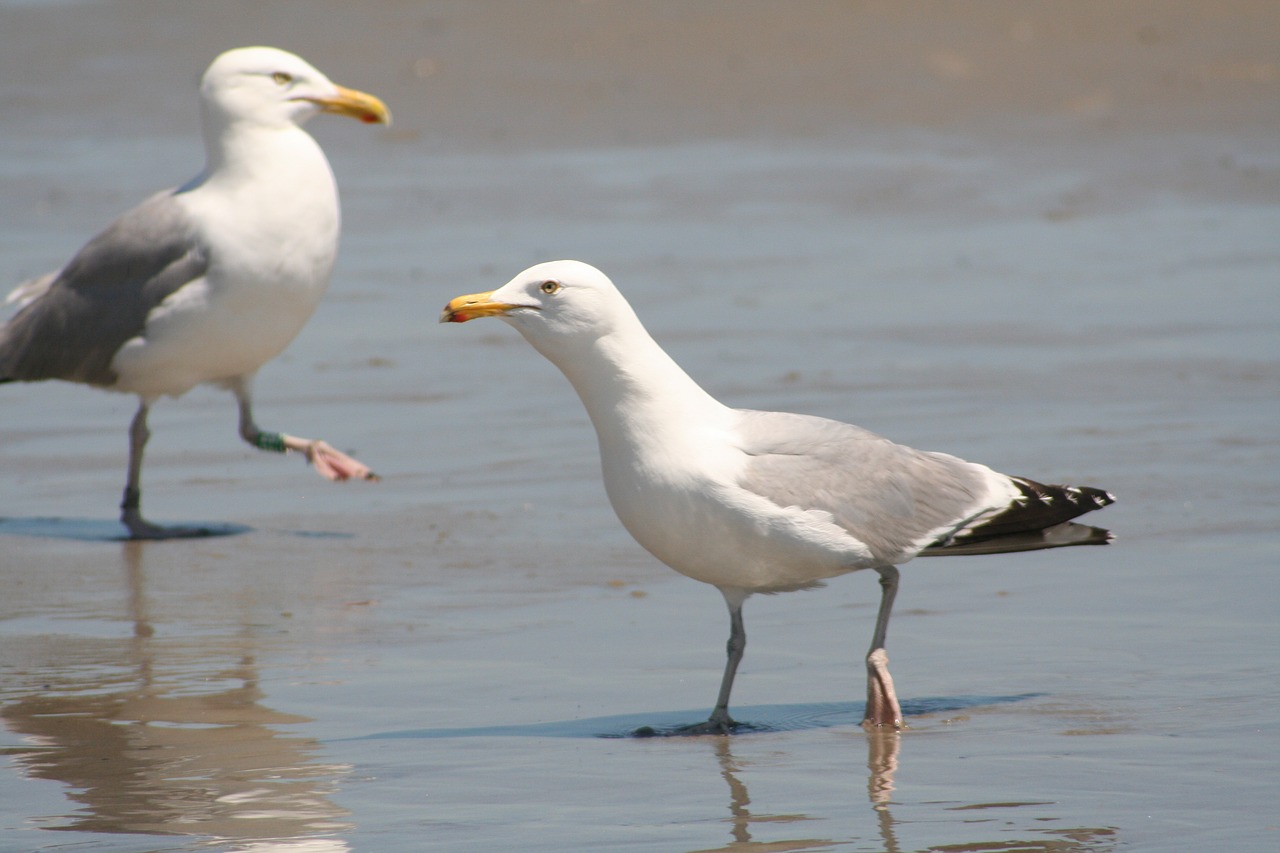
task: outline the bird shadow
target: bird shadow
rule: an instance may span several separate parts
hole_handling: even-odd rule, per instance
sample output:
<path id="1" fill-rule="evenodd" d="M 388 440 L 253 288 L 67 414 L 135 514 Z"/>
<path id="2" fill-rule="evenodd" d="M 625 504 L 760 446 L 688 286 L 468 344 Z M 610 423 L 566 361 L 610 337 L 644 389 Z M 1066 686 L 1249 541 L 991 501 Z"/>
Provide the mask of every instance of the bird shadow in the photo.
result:
<path id="1" fill-rule="evenodd" d="M 130 538 L 122 524 L 117 520 L 82 518 L 42 517 L 0 517 L 0 535 L 79 541 L 120 542 Z M 200 524 L 187 526 L 198 527 L 203 535 L 177 538 L 194 539 L 216 538 L 244 534 L 253 531 L 252 527 L 235 524 Z"/>
<path id="2" fill-rule="evenodd" d="M 428 739 L 490 737 L 631 738 L 691 736 L 686 732 L 690 725 L 705 719 L 705 710 L 647 712 L 543 723 L 407 730 L 377 733 L 343 740 Z M 862 703 L 817 703 L 738 706 L 732 711 L 739 722 L 734 735 L 787 732 L 860 725 L 865 707 Z M 1020 702 L 1046 695 L 1041 693 L 1027 693 L 1019 695 L 930 697 L 904 701 L 902 707 L 904 717 L 956 712 L 981 707 Z"/>
<path id="3" fill-rule="evenodd" d="M 104 519 L 47 517 L 0 517 L 0 536 L 10 536 L 92 542 L 112 542 L 131 541 L 120 522 Z M 183 526 L 198 529 L 199 534 L 152 541 L 187 541 L 245 535 L 256 531 L 252 526 L 230 523 L 197 523 Z M 270 532 L 303 538 L 326 539 L 343 539 L 354 538 L 354 534 L 347 532 L 280 528 Z"/>

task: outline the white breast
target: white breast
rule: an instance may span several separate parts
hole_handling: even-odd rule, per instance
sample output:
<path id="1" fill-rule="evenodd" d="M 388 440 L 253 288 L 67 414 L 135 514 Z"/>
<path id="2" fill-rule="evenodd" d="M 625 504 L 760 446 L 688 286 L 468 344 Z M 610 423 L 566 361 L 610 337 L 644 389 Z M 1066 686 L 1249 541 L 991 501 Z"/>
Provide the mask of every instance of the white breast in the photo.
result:
<path id="1" fill-rule="evenodd" d="M 601 434 L 601 454 L 606 491 L 619 518 L 636 541 L 677 572 L 711 585 L 758 591 L 796 588 L 874 564 L 868 549 L 832 520 L 829 513 L 778 506 L 735 485 L 747 459 L 731 435 L 732 412 L 717 403 L 718 411 L 701 411 L 694 420 L 696 427 L 682 417 L 655 413 L 625 439 L 616 441 L 606 432 Z"/>
<path id="2" fill-rule="evenodd" d="M 180 288 L 149 314 L 143 335 L 128 341 L 112 361 L 119 378 L 116 389 L 151 396 L 182 394 L 196 384 L 249 376 L 282 352 L 301 330 L 324 296 L 336 255 L 340 223 L 337 190 L 330 167 L 312 137 L 297 128 L 274 131 L 256 147 L 250 163 L 232 163 L 175 197 L 194 221 L 198 238 L 209 248 L 208 274 Z"/>

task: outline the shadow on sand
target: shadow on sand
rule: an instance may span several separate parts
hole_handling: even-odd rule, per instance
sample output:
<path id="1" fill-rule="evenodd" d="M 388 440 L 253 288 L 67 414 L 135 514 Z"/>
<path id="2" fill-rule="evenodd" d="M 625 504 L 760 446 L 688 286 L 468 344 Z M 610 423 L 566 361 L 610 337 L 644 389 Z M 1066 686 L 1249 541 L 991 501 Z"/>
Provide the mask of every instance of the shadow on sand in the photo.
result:
<path id="1" fill-rule="evenodd" d="M 0 517 L 0 536 L 10 536 L 92 542 L 113 542 L 130 541 L 122 524 L 116 520 L 80 518 L 40 517 Z M 203 535 L 178 537 L 171 540 L 156 540 L 161 541 L 186 541 L 242 535 L 254 532 L 259 529 L 247 525 L 228 523 L 191 523 L 184 525 L 200 529 Z M 340 532 L 287 529 L 274 529 L 274 533 L 307 538 L 352 538 L 353 534 Z"/>
<path id="2" fill-rule="evenodd" d="M 651 712 L 532 724 L 406 730 L 380 733 L 342 740 L 411 738 L 512 737 L 621 738 L 683 735 L 680 728 L 705 719 L 705 710 Z M 739 721 L 738 735 L 860 725 L 864 708 L 862 703 L 831 703 L 738 706 L 733 714 Z M 975 708 L 1023 701 L 1045 695 L 1040 692 L 1006 696 L 975 696 L 929 697 L 903 701 L 902 706 L 905 717 L 961 711 Z"/>
<path id="3" fill-rule="evenodd" d="M 125 527 L 117 520 L 81 518 L 35 517 L 0 517 L 0 535 L 81 541 L 107 541 L 116 542 L 129 540 Z M 239 535 L 252 531 L 250 526 L 232 524 L 192 524 L 183 526 L 197 526 L 207 532 L 204 536 L 187 538 L 203 538 Z"/>

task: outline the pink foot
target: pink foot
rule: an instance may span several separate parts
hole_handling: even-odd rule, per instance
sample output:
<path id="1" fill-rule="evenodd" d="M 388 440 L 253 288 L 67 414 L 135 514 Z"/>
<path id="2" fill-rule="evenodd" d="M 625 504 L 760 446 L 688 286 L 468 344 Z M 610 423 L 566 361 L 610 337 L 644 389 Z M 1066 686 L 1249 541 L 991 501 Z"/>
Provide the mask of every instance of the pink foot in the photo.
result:
<path id="1" fill-rule="evenodd" d="M 862 725 L 867 728 L 886 726 L 896 729 L 904 728 L 900 706 L 889 670 L 887 653 L 882 647 L 871 652 L 866 659 L 868 678 L 867 702 Z"/>
<path id="2" fill-rule="evenodd" d="M 322 440 L 310 440 L 284 435 L 282 438 L 286 449 L 301 451 L 316 471 L 330 481 L 344 481 L 350 479 L 358 479 L 376 481 L 381 479 L 361 462 L 337 450 Z"/>

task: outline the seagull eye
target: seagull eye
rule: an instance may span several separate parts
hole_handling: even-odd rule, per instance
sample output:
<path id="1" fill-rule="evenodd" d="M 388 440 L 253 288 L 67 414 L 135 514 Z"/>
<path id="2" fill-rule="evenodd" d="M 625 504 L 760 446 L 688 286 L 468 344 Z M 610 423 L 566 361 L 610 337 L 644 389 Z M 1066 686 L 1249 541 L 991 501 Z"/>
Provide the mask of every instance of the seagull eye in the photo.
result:
<path id="1" fill-rule="evenodd" d="M 281 86 L 285 86 L 292 82 L 293 78 L 288 72 L 278 71 L 272 74 L 272 78 L 274 82 Z"/>
<path id="2" fill-rule="evenodd" d="M 559 282 L 552 280 L 546 280 L 540 286 L 540 290 L 546 294 L 553 294 L 558 292 L 562 287 Z"/>

